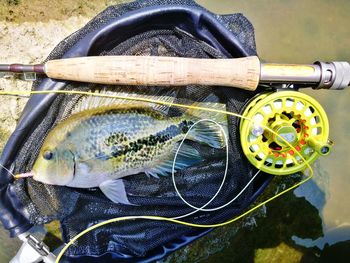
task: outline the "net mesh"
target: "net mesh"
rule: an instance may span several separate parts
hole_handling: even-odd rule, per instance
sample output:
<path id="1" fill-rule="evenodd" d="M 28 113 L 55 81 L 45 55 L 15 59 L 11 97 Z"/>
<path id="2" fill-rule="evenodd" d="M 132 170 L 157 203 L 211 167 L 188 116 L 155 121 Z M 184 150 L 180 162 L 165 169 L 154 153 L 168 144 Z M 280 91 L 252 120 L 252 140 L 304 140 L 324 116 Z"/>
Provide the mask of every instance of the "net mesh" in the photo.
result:
<path id="1" fill-rule="evenodd" d="M 153 215 L 171 217 L 182 215 L 194 211 L 178 198 L 171 180 L 171 176 L 159 178 L 149 178 L 142 173 L 124 178 L 129 200 L 138 206 L 128 206 L 113 203 L 104 196 L 100 190 L 95 188 L 85 189 L 46 185 L 30 179 L 16 181 L 16 190 L 28 212 L 29 221 L 36 225 L 60 219 L 64 239 L 67 241 L 86 228 L 98 222 L 115 217 L 131 215 Z M 107 252 L 117 252 L 128 255 L 141 256 L 163 244 L 192 232 L 192 228 L 158 221 L 136 220 L 104 226 L 81 238 L 75 245 L 70 247 L 66 254 L 74 256 L 83 255 L 100 255 Z M 107 43 L 103 48 L 92 50 L 90 55 L 135 55 L 168 56 L 207 58 L 220 58 L 228 55 L 195 38 L 190 34 L 178 28 L 171 27 L 140 32 L 130 38 Z M 201 153 L 206 161 L 199 165 L 178 171 L 175 176 L 178 188 L 186 200 L 196 206 L 201 206 L 211 199 L 220 185 L 225 168 L 225 152 L 194 144 Z M 55 125 L 69 116 L 71 111 L 82 100 L 80 95 L 57 95 L 46 114 L 33 130 L 19 152 L 15 162 L 16 172 L 30 171 L 45 137 Z M 147 94 L 159 96 L 166 94 L 175 97 L 175 102 L 188 103 L 206 100 L 210 93 L 210 98 L 226 104 L 226 110 L 233 112 L 240 112 L 247 101 L 256 94 L 236 89 L 192 85 L 174 89 L 155 87 L 147 87 Z M 254 173 L 253 169 L 244 158 L 240 146 L 238 126 L 239 120 L 233 117 L 228 117 L 229 137 L 229 157 L 228 177 L 219 195 L 207 208 L 221 206 L 233 198 L 247 183 Z M 154 1 L 140 1 L 110 7 L 96 17 L 83 28 L 60 43 L 52 52 L 47 60 L 59 58 L 69 49 L 86 35 L 128 12 L 147 6 L 177 4 L 198 7 L 193 1 Z M 220 16 L 212 15 L 228 28 L 251 55 L 255 54 L 254 34 L 251 24 L 240 14 Z M 186 221 L 204 224 L 223 222 L 245 207 L 253 193 L 251 186 L 234 202 L 224 209 L 214 212 L 199 212 L 187 218 Z M 107 88 L 101 85 L 74 83 L 67 83 L 63 88 L 69 90 L 99 90 Z M 117 89 L 140 94 L 146 93 L 144 87 L 114 87 L 106 87 L 111 90 Z M 171 108 L 167 114 L 172 115 L 181 114 L 181 110 Z M 34 90 L 41 84 L 40 80 L 33 85 Z"/>

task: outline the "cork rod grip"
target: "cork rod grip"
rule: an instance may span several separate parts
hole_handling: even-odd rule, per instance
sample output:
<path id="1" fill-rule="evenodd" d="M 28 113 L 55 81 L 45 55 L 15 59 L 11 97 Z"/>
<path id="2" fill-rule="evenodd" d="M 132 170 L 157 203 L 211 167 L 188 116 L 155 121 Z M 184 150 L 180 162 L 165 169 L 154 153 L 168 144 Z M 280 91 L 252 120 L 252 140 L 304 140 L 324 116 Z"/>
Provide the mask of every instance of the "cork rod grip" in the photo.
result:
<path id="1" fill-rule="evenodd" d="M 85 57 L 53 60 L 46 62 L 45 67 L 45 72 L 49 78 L 105 84 L 134 85 L 175 86 L 180 86 L 192 84 L 227 86 L 250 90 L 255 90 L 259 82 L 260 72 L 260 60 L 255 56 L 232 59 L 211 59 L 168 57 L 142 56 L 98 56 L 94 57 Z"/>

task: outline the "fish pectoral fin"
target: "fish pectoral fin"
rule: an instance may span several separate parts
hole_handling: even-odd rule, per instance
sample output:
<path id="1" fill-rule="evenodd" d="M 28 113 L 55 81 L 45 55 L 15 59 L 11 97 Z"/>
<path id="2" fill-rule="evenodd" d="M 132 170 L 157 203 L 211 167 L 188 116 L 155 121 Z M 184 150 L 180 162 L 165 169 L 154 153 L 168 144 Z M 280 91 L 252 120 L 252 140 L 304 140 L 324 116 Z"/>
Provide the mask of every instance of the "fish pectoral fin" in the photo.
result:
<path id="1" fill-rule="evenodd" d="M 124 183 L 122 179 L 117 179 L 115 180 L 107 180 L 100 184 L 99 187 L 100 189 L 104 194 L 108 198 L 115 203 L 119 203 L 127 205 L 134 205 L 129 202 L 127 196 Z"/>
<path id="2" fill-rule="evenodd" d="M 76 168 L 78 171 L 78 173 L 82 174 L 86 175 L 84 174 L 89 174 L 91 171 L 92 170 L 91 167 L 88 162 L 84 162 L 80 161 L 76 163 Z"/>
<path id="3" fill-rule="evenodd" d="M 162 161 L 157 165 L 153 167 L 149 168 L 145 171 L 145 174 L 150 177 L 151 176 L 157 178 L 160 176 L 166 176 L 171 174 L 173 166 L 175 156 L 177 149 L 178 151 L 174 168 L 175 171 L 189 167 L 198 163 L 203 159 L 200 154 L 196 149 L 189 145 L 185 143 L 182 144 L 180 149 L 178 150 L 180 143 L 177 143 L 172 152 Z"/>

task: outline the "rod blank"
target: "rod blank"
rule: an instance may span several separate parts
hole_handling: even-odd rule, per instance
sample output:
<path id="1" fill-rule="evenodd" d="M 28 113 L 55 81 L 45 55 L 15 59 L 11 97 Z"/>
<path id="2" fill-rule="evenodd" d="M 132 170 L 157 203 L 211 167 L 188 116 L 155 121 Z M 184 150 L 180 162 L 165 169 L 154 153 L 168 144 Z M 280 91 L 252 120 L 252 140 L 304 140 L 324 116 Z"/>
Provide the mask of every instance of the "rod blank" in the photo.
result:
<path id="1" fill-rule="evenodd" d="M 29 72 L 33 73 L 44 74 L 44 65 L 42 64 L 29 65 L 23 64 L 0 64 L 0 72 L 4 72 L 23 73 Z"/>

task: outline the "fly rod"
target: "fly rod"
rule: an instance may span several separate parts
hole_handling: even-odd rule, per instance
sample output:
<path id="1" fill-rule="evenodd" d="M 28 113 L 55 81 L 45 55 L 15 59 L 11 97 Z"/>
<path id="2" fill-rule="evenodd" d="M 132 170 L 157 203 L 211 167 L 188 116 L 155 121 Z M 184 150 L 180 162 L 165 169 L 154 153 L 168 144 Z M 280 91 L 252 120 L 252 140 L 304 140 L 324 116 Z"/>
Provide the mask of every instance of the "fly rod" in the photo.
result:
<path id="1" fill-rule="evenodd" d="M 40 74 L 45 74 L 50 78 L 54 79 L 105 84 L 134 85 L 173 86 L 180 86 L 193 84 L 226 86 L 239 88 L 254 91 L 259 84 L 272 84 L 276 83 L 295 84 L 300 84 L 319 89 L 343 89 L 350 85 L 350 64 L 346 62 L 316 62 L 312 64 L 289 64 L 261 63 L 258 57 L 254 56 L 230 59 L 213 59 L 170 57 L 142 56 L 91 56 L 53 60 L 48 61 L 43 64 L 32 65 L 16 64 L 0 64 L 0 72 L 26 73 L 30 72 Z"/>

